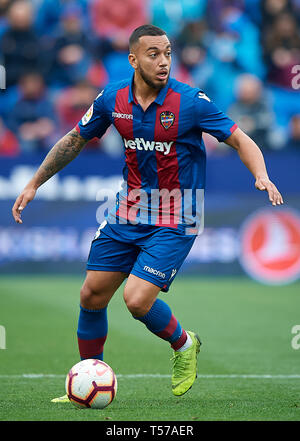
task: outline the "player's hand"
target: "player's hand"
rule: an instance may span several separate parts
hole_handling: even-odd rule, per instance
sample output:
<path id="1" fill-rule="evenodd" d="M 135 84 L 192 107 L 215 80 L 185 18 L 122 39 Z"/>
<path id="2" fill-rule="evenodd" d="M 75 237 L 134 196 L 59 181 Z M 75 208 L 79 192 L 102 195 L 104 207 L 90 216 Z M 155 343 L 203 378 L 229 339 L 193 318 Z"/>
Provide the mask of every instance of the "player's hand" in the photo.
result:
<path id="1" fill-rule="evenodd" d="M 282 196 L 275 185 L 269 180 L 269 178 L 264 177 L 262 178 L 257 178 L 255 183 L 255 187 L 259 190 L 268 192 L 269 199 L 273 206 L 279 205 L 283 204 L 283 200 Z"/>
<path id="2" fill-rule="evenodd" d="M 34 199 L 36 193 L 36 189 L 25 189 L 18 197 L 16 200 L 14 205 L 12 209 L 12 213 L 16 223 L 22 224 L 21 214 L 23 210 L 27 205 L 30 201 Z"/>

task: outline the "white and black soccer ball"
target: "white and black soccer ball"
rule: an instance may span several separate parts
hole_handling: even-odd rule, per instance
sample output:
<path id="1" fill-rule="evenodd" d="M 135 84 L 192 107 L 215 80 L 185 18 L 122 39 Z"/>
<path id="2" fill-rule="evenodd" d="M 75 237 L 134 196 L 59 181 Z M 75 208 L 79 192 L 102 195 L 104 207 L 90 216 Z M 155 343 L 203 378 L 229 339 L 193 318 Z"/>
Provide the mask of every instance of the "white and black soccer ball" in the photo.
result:
<path id="1" fill-rule="evenodd" d="M 87 359 L 81 361 L 73 366 L 68 373 L 65 382 L 66 392 L 70 400 L 76 407 L 83 408 L 89 408 L 102 409 L 109 405 L 112 402 L 116 395 L 117 389 L 117 379 L 115 373 L 109 365 L 102 361 L 95 359 Z"/>

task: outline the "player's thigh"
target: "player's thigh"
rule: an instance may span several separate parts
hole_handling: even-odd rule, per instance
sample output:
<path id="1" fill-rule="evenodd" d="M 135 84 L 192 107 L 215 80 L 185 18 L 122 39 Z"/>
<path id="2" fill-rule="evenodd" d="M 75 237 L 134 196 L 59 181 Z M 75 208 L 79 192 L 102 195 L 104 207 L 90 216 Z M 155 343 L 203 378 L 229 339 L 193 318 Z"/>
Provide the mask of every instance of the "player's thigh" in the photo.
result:
<path id="1" fill-rule="evenodd" d="M 150 282 L 134 275 L 130 274 L 124 288 L 124 292 L 123 296 L 128 309 L 132 314 L 136 317 L 144 316 L 151 308 L 161 288 Z"/>
<path id="2" fill-rule="evenodd" d="M 130 274 L 145 280 L 159 287 L 163 292 L 167 292 L 179 271 L 184 261 L 192 247 L 196 237 L 195 235 L 186 235 L 173 229 L 167 228 L 159 228 L 144 244 L 142 251 L 139 254 Z"/>
<path id="3" fill-rule="evenodd" d="M 90 308 L 98 308 L 106 306 L 113 295 L 130 272 L 136 260 L 139 250 L 135 245 L 118 241 L 105 234 L 103 229 L 101 233 L 92 242 L 87 263 L 87 276 L 81 291 L 81 305 Z"/>
<path id="4" fill-rule="evenodd" d="M 128 275 L 127 273 L 116 271 L 101 271 L 87 270 L 87 274 L 81 289 L 80 294 L 80 302 L 83 307 L 90 309 L 100 309 L 106 307 L 112 297 Z"/>
<path id="5" fill-rule="evenodd" d="M 104 234 L 105 227 L 100 235 L 92 241 L 86 268 L 89 270 L 109 272 L 120 272 L 129 274 L 135 262 L 140 250 L 137 246 L 131 243 L 122 242 Z"/>

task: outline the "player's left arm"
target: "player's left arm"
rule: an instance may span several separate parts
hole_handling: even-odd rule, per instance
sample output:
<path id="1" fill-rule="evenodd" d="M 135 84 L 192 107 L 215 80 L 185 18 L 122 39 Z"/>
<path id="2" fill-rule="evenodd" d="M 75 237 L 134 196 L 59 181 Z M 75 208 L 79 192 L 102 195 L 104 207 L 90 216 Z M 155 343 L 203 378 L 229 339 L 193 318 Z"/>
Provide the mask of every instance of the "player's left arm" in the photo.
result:
<path id="1" fill-rule="evenodd" d="M 269 179 L 263 155 L 257 144 L 245 133 L 238 127 L 224 142 L 236 150 L 241 160 L 253 175 L 255 179 L 255 187 L 259 190 L 268 192 L 269 199 L 273 206 L 284 204 L 282 196 L 273 182 Z"/>

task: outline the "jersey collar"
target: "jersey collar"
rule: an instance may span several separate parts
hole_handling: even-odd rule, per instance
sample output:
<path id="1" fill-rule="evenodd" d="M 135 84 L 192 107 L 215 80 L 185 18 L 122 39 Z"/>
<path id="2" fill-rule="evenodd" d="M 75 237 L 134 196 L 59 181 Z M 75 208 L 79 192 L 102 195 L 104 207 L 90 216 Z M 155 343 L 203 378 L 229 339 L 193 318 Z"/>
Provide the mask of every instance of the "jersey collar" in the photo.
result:
<path id="1" fill-rule="evenodd" d="M 162 105 L 164 101 L 167 94 L 168 90 L 170 86 L 170 78 L 169 78 L 167 83 L 159 92 L 154 102 L 158 104 L 158 105 Z M 137 104 L 136 100 L 134 96 L 133 87 L 134 78 L 134 74 L 133 72 L 130 83 L 128 101 L 129 103 L 133 102 L 136 104 Z"/>

